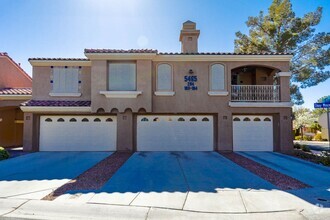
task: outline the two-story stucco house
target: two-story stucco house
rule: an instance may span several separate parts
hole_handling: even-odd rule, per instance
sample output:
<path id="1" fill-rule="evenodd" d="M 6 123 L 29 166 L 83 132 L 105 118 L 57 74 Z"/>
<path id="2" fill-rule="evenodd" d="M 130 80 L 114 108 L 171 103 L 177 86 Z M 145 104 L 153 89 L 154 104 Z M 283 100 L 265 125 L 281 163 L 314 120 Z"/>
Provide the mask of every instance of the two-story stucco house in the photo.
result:
<path id="1" fill-rule="evenodd" d="M 14 61 L 6 52 L 1 52 L 0 55 L 0 146 L 6 147 L 23 146 L 23 113 L 20 108 L 20 103 L 31 99 L 32 93 L 31 89 L 32 85 L 32 80 L 30 76 L 21 68 L 19 64 Z"/>
<path id="2" fill-rule="evenodd" d="M 25 114 L 24 132 L 24 150 L 29 151 L 215 151 L 276 151 L 289 153 L 292 149 L 291 118 L 291 106 L 289 90 L 290 75 L 289 70 L 290 54 L 254 54 L 220 53 L 198 53 L 198 39 L 200 32 L 192 21 L 188 21 L 183 24 L 179 39 L 182 47 L 181 53 L 162 53 L 155 50 L 133 50 L 85 49 L 86 59 L 66 58 L 33 58 L 29 59 L 33 69 L 33 98 L 21 107 Z"/>

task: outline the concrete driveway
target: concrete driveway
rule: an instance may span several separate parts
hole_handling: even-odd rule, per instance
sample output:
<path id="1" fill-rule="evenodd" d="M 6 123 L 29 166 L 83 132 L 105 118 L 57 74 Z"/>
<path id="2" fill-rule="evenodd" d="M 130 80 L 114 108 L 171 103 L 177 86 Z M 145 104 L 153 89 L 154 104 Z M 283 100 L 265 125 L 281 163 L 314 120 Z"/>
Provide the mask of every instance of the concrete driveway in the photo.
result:
<path id="1" fill-rule="evenodd" d="M 309 202 L 309 203 L 319 205 L 325 207 L 330 207 L 330 168 L 303 160 L 295 157 L 284 155 L 279 153 L 267 152 L 241 152 L 240 154 L 253 160 L 259 163 L 269 167 L 277 171 L 292 177 L 313 187 L 310 188 L 303 189 L 297 190 L 291 190 L 287 192 L 289 192 Z"/>
<path id="2" fill-rule="evenodd" d="M 294 210 L 308 206 L 308 203 L 288 193 L 278 190 L 275 186 L 245 169 L 239 166 L 215 152 L 136 152 L 100 190 L 95 191 L 73 192 L 73 191 L 59 197 L 54 201 L 74 201 L 86 203 L 120 205 L 138 207 L 154 207 L 190 211 L 224 213 L 268 212 L 273 211 Z"/>
<path id="3" fill-rule="evenodd" d="M 32 199 L 40 199 L 49 194 L 54 189 L 62 185 L 94 165 L 98 162 L 111 154 L 112 153 L 98 152 L 38 152 L 3 161 L 0 162 L 0 198 L 9 198 Z"/>

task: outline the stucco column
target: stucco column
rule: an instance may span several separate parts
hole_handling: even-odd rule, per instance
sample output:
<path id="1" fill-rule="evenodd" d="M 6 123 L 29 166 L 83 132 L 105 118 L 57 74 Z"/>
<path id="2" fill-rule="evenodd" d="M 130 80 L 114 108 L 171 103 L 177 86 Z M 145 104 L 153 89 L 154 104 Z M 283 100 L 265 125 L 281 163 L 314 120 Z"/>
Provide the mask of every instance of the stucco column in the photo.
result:
<path id="1" fill-rule="evenodd" d="M 133 112 L 128 110 L 123 113 L 118 113 L 117 116 L 117 151 L 133 151 L 133 130 L 134 132 L 133 125 Z"/>
<path id="2" fill-rule="evenodd" d="M 292 74 L 291 72 L 280 72 L 275 75 L 278 77 L 279 77 L 280 93 L 280 101 L 283 102 L 289 102 L 291 101 L 290 92 L 290 78 Z"/>
<path id="3" fill-rule="evenodd" d="M 216 140 L 217 144 L 217 150 L 220 151 L 233 151 L 233 138 L 232 115 L 229 111 L 227 114 L 223 113 L 218 114 L 217 120 L 218 124 L 218 128 Z"/>
<path id="4" fill-rule="evenodd" d="M 23 150 L 26 151 L 35 151 L 34 140 L 34 135 L 33 135 L 35 132 L 33 128 L 34 122 L 34 117 L 33 113 L 24 113 L 24 117 L 23 138 Z"/>
<path id="5" fill-rule="evenodd" d="M 292 154 L 293 152 L 293 133 L 291 116 L 292 114 L 292 109 L 290 108 L 288 108 L 284 110 L 286 111 L 281 112 L 279 122 L 280 120 L 280 144 L 281 152 L 283 153 Z"/>

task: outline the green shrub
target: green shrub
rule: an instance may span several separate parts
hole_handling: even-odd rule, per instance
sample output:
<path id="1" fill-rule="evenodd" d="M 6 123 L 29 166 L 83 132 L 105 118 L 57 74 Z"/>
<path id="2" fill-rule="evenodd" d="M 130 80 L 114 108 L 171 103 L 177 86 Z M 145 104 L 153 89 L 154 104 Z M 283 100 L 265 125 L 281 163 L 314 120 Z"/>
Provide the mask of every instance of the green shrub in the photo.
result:
<path id="1" fill-rule="evenodd" d="M 326 166 L 330 166 L 330 156 L 323 156 L 321 157 L 320 158 L 320 163 L 321 163 Z"/>
<path id="2" fill-rule="evenodd" d="M 321 133 L 317 133 L 314 137 L 314 140 L 317 141 L 322 141 L 322 134 Z"/>
<path id="3" fill-rule="evenodd" d="M 311 152 L 310 148 L 309 147 L 305 145 L 301 145 L 301 150 L 305 152 Z"/>
<path id="4" fill-rule="evenodd" d="M 311 136 L 303 136 L 303 140 L 306 141 L 312 141 L 313 137 Z"/>
<path id="5" fill-rule="evenodd" d="M 301 136 L 295 136 L 295 138 L 293 139 L 297 140 L 301 140 Z"/>
<path id="6" fill-rule="evenodd" d="M 294 148 L 297 149 L 301 149 L 301 145 L 298 143 L 294 143 Z"/>
<path id="7" fill-rule="evenodd" d="M 8 159 L 10 155 L 9 152 L 2 147 L 0 147 L 0 160 Z"/>

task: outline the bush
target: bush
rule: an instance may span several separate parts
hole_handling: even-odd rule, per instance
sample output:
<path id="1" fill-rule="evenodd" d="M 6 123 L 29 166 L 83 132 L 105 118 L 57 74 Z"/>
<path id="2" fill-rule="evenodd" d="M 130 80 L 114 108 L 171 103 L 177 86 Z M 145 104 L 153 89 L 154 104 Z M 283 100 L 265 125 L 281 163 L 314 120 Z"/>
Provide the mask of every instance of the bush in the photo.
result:
<path id="1" fill-rule="evenodd" d="M 297 140 L 301 140 L 301 136 L 295 136 L 295 138 L 293 139 Z"/>
<path id="2" fill-rule="evenodd" d="M 305 145 L 301 145 L 301 150 L 305 152 L 311 152 L 310 148 L 309 147 Z"/>
<path id="3" fill-rule="evenodd" d="M 298 143 L 294 143 L 294 148 L 297 149 L 301 149 L 301 145 Z"/>
<path id="4" fill-rule="evenodd" d="M 303 140 L 306 141 L 312 141 L 313 137 L 311 136 L 303 136 Z"/>
<path id="5" fill-rule="evenodd" d="M 2 147 L 0 147 L 0 160 L 8 159 L 10 155 L 9 152 Z"/>
<path id="6" fill-rule="evenodd" d="M 314 140 L 317 141 L 322 141 L 322 134 L 321 133 L 317 133 L 314 137 Z"/>

